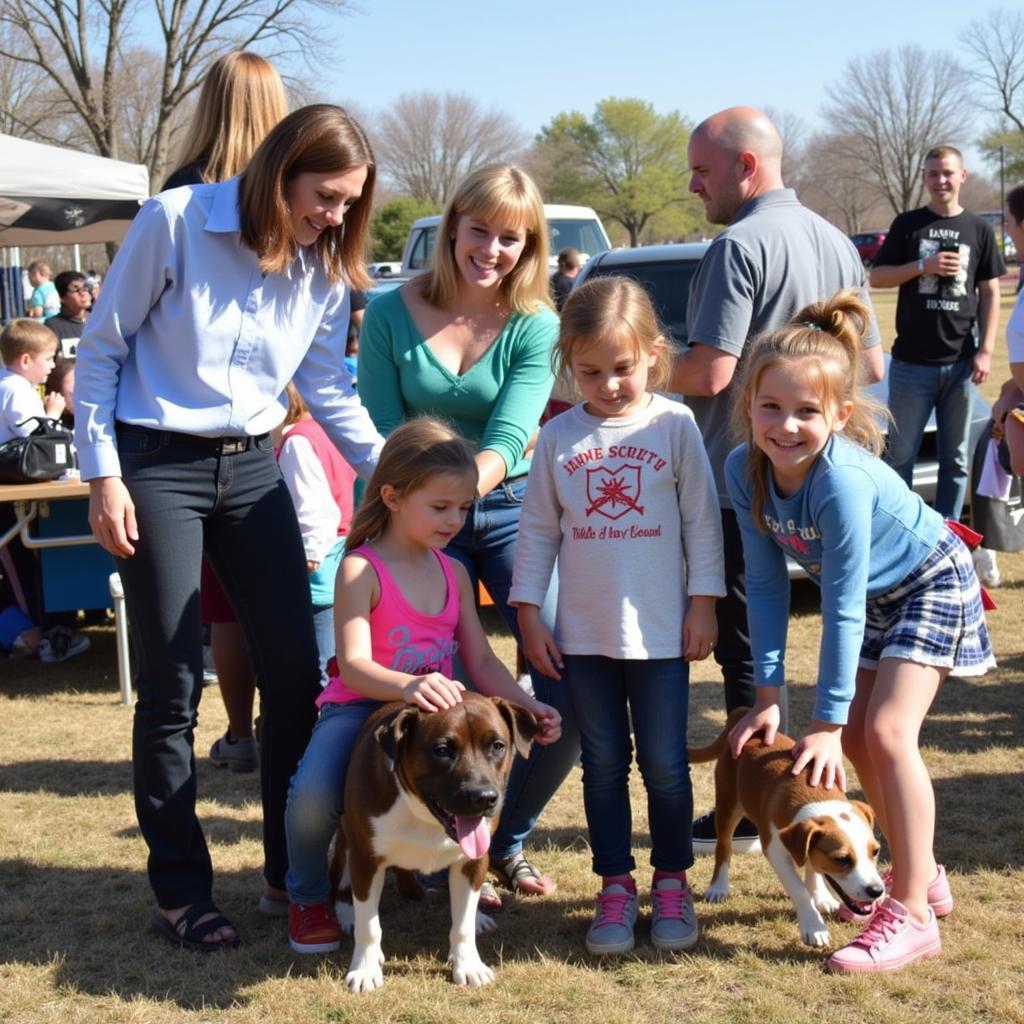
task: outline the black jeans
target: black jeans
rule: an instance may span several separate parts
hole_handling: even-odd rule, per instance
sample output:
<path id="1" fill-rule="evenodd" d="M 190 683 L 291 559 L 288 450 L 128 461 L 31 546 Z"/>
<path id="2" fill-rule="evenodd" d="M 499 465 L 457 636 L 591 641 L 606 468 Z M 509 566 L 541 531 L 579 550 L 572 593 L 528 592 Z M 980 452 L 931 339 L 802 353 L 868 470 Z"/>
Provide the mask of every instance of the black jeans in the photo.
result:
<path id="1" fill-rule="evenodd" d="M 735 512 L 731 509 L 721 509 L 725 570 L 726 596 L 717 602 L 718 636 L 714 656 L 722 671 L 727 712 L 739 706 L 753 706 L 756 695 L 748 626 L 745 575 L 741 535 Z"/>
<path id="2" fill-rule="evenodd" d="M 133 748 L 133 782 L 138 821 L 149 848 L 148 875 L 160 907 L 173 908 L 212 897 L 212 865 L 196 812 L 196 770 L 193 747 L 197 711 L 202 690 L 202 651 L 199 594 L 201 560 L 204 548 L 243 626 L 260 687 L 262 716 L 261 757 L 265 875 L 268 884 L 283 889 L 287 867 L 284 814 L 289 782 L 308 740 L 316 717 L 315 699 L 321 690 L 306 562 L 292 501 L 279 473 L 270 439 L 254 440 L 250 448 L 230 455 L 186 436 L 118 424 L 117 435 L 123 478 L 135 504 L 140 537 L 133 557 L 115 560 L 123 581 L 137 666 Z"/>

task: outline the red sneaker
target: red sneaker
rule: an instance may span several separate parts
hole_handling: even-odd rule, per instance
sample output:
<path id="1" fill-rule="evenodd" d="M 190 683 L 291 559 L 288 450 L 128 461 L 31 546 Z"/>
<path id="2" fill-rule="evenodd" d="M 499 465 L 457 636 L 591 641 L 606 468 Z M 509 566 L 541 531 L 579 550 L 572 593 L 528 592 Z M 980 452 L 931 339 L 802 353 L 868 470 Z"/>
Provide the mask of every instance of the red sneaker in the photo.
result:
<path id="1" fill-rule="evenodd" d="M 923 925 L 917 923 L 903 905 L 890 896 L 878 904 L 869 923 L 855 940 L 832 955 L 826 963 L 832 971 L 844 973 L 885 972 L 896 971 L 920 959 L 938 955 L 941 951 L 941 943 L 935 913 L 929 908 L 929 920 Z"/>
<path id="2" fill-rule="evenodd" d="M 306 905 L 291 903 L 289 907 L 289 944 L 294 951 L 301 954 L 310 954 L 331 952 L 340 948 L 342 933 L 333 908 L 329 903 L 321 903 Z"/>

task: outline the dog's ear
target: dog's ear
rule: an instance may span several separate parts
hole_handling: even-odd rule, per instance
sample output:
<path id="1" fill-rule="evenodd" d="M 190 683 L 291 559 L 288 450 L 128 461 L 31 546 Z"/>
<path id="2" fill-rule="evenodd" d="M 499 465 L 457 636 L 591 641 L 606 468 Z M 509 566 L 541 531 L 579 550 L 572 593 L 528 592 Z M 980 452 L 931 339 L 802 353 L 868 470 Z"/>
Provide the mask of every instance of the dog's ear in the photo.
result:
<path id="1" fill-rule="evenodd" d="M 802 866 L 806 863 L 812 848 L 817 839 L 824 834 L 824 828 L 820 819 L 810 818 L 795 823 L 781 830 L 779 834 L 780 839 L 798 866 Z"/>
<path id="2" fill-rule="evenodd" d="M 389 763 L 389 769 L 393 771 L 397 756 L 402 746 L 412 734 L 419 716 L 418 709 L 406 704 L 382 719 L 374 730 L 374 738 L 387 756 Z"/>
<path id="3" fill-rule="evenodd" d="M 865 802 L 851 799 L 850 803 L 852 807 L 864 816 L 870 830 L 874 831 L 875 817 L 873 810 L 870 805 Z"/>
<path id="4" fill-rule="evenodd" d="M 537 723 L 532 713 L 520 705 L 499 697 L 491 697 L 506 723 L 515 749 L 523 758 L 528 757 L 532 742 L 538 731 Z"/>

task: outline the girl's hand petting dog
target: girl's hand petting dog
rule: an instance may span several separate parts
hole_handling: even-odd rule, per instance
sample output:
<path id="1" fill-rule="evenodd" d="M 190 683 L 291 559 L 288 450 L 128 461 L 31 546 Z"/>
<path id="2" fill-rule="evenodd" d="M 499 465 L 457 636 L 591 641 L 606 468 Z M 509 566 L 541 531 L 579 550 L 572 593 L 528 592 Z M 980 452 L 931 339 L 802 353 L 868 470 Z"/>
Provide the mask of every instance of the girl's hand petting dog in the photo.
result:
<path id="1" fill-rule="evenodd" d="M 829 790 L 836 784 L 843 793 L 846 788 L 846 780 L 841 741 L 842 727 L 833 723 L 828 723 L 813 719 L 810 730 L 793 746 L 792 755 L 795 760 L 793 775 L 800 774 L 807 766 L 811 768 L 809 780 L 812 786 L 822 785 Z"/>

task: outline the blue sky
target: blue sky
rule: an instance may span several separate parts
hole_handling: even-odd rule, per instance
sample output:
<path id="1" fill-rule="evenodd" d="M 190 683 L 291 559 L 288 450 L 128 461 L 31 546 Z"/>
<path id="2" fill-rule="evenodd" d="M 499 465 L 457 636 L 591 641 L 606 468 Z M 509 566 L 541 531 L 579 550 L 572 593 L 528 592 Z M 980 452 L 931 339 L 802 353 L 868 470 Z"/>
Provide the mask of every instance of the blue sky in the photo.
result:
<path id="1" fill-rule="evenodd" d="M 499 4 L 449 0 L 357 0 L 363 12 L 333 22 L 341 53 L 337 73 L 322 82 L 326 100 L 356 102 L 362 109 L 379 110 L 404 91 L 457 91 L 475 96 L 485 108 L 496 107 L 509 113 L 531 135 L 561 110 L 578 109 L 590 115 L 597 100 L 614 95 L 648 99 L 661 113 L 676 109 L 694 121 L 728 105 L 747 103 L 793 113 L 817 128 L 825 87 L 838 78 L 848 58 L 909 43 L 931 50 L 963 51 L 957 39 L 971 20 L 998 6 L 938 0 L 926 4 L 892 0 L 861 0 L 857 3 L 748 0 L 566 0 L 520 0 Z"/>

